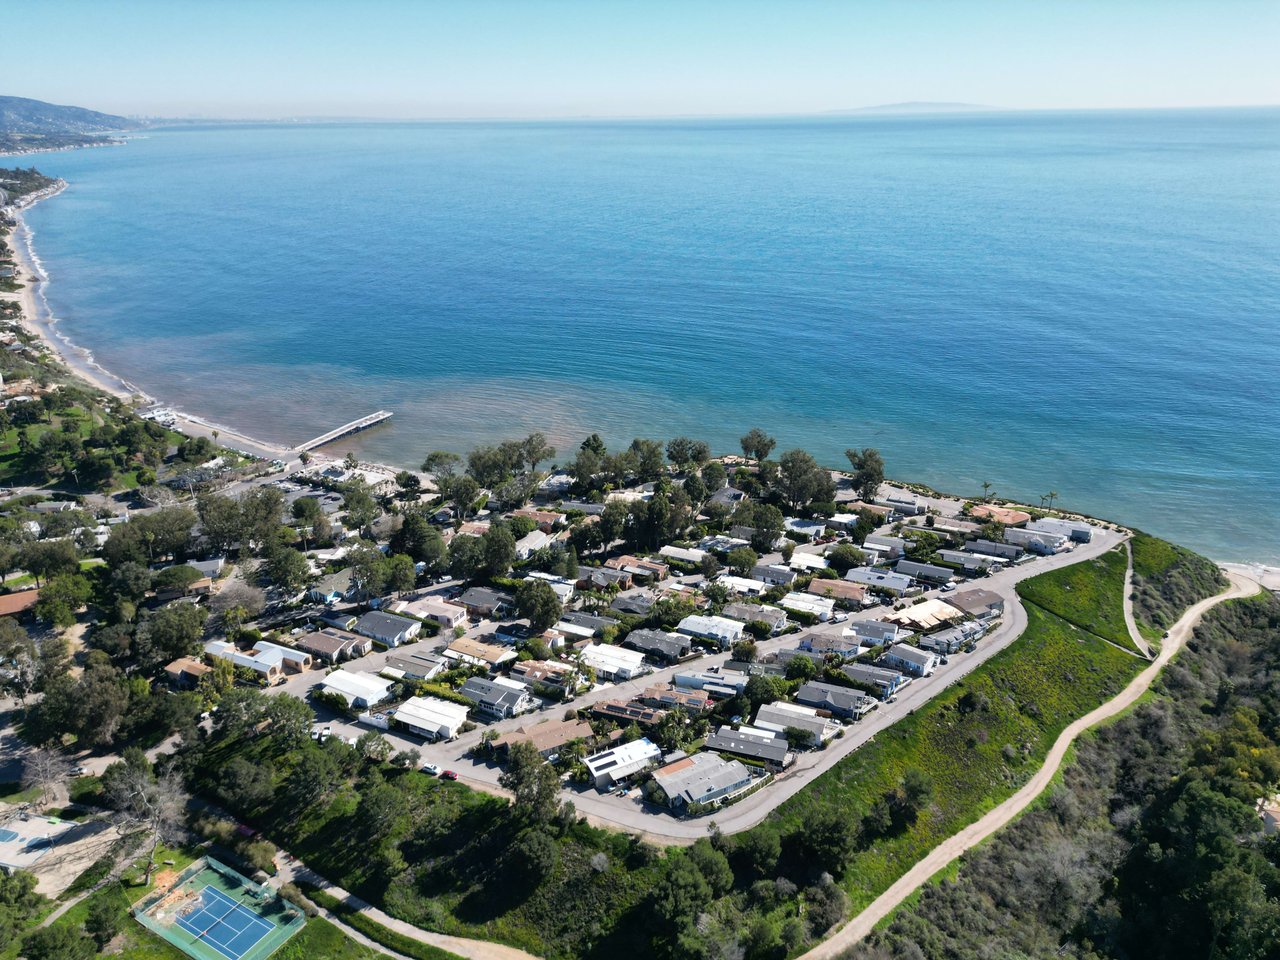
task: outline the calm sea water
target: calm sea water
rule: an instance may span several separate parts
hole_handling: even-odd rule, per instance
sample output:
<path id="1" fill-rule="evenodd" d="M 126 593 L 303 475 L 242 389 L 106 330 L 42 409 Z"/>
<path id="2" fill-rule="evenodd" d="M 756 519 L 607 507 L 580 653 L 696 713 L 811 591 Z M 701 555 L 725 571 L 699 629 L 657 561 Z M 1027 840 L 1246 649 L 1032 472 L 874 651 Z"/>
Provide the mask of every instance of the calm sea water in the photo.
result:
<path id="1" fill-rule="evenodd" d="M 594 429 L 612 441 L 692 433 L 727 451 L 755 424 L 835 465 L 848 445 L 881 447 L 893 475 L 967 493 L 989 480 L 1000 493 L 1032 499 L 1056 489 L 1063 505 L 1127 521 L 1226 559 L 1280 561 L 1280 110 L 1229 110 L 758 121 L 254 126 L 158 131 L 123 148 L 35 157 L 40 169 L 72 181 L 71 190 L 29 214 L 63 331 L 160 399 L 267 439 L 296 442 L 379 407 L 396 411 L 394 423 L 353 441 L 361 455 L 411 465 L 433 448 L 457 449 L 541 428 L 565 451 Z"/>

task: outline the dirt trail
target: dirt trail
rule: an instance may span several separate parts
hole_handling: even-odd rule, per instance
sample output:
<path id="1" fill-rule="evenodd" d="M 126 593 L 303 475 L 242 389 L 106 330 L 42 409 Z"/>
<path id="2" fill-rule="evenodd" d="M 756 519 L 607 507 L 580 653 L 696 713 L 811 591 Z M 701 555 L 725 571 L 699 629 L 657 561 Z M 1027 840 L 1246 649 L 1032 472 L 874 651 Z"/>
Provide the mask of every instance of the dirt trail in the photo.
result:
<path id="1" fill-rule="evenodd" d="M 1220 594 L 1203 600 L 1189 608 L 1171 629 L 1157 658 L 1130 682 L 1121 693 L 1071 724 L 1060 734 L 1039 770 L 1018 792 L 975 822 L 939 844 L 888 889 L 830 938 L 802 955 L 801 960 L 830 960 L 861 940 L 910 895 L 951 862 L 1007 825 L 1038 797 L 1054 778 L 1072 744 L 1080 734 L 1128 709 L 1148 690 L 1163 668 L 1182 647 L 1204 614 L 1220 602 L 1255 595 L 1261 588 L 1257 581 L 1238 572 L 1228 571 L 1231 586 Z"/>
<path id="2" fill-rule="evenodd" d="M 1133 642 L 1148 660 L 1152 659 L 1153 655 L 1150 645 L 1140 632 L 1137 626 L 1135 618 L 1132 598 L 1133 590 L 1133 559 L 1132 542 L 1127 540 L 1125 545 L 1128 562 L 1125 575 L 1123 599 L 1123 613 L 1127 629 Z"/>

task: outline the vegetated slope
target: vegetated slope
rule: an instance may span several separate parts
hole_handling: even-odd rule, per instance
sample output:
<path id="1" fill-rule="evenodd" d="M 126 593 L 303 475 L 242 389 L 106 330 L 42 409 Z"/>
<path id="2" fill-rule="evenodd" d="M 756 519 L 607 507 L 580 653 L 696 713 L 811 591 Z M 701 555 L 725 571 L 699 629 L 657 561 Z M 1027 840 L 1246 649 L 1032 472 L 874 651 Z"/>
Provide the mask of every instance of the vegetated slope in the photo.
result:
<path id="1" fill-rule="evenodd" d="M 1187 607 L 1225 588 L 1226 580 L 1220 569 L 1210 560 L 1176 544 L 1136 531 L 1130 542 L 1133 558 L 1133 596 L 1134 618 L 1142 635 L 1150 640 L 1158 640 L 1169 626 L 1174 623 Z"/>
<path id="2" fill-rule="evenodd" d="M 1028 579 L 1018 585 L 1018 592 L 1023 600 L 1036 605 L 1073 624 L 1127 649 L 1135 649 L 1124 620 L 1123 601 L 1127 558 L 1121 546 L 1097 558 L 1072 565 Z"/>
<path id="3" fill-rule="evenodd" d="M 889 926 L 843 956 L 853 959 L 969 960 L 994 956 L 1091 960 L 1098 958 L 1273 957 L 1279 923 L 1280 845 L 1264 836 L 1252 803 L 1280 778 L 1280 599 L 1265 595 L 1221 605 L 1206 616 L 1185 652 L 1164 671 L 1156 698 L 1079 741 L 1074 759 L 1046 800 L 963 860 L 954 875 L 924 890 L 918 901 L 898 911 Z"/>
<path id="4" fill-rule="evenodd" d="M 1039 607 L 1030 606 L 1025 635 L 978 670 L 838 764 L 751 831 L 664 853 L 626 835 L 590 828 L 567 809 L 541 820 L 524 807 L 361 756 L 345 744 L 254 733 L 279 699 L 239 688 L 223 696 L 218 729 L 181 761 L 201 789 L 274 838 L 333 881 L 408 921 L 441 932 L 499 940 L 547 957 L 707 957 L 739 953 L 748 960 L 792 954 L 821 938 L 850 908 L 867 904 L 925 852 L 1014 792 L 1035 770 L 1065 725 L 1118 693 L 1142 665 L 1137 659 Z M 1091 568 L 1081 582 L 1107 573 Z"/>
<path id="5" fill-rule="evenodd" d="M 139 124 L 124 117 L 104 113 L 80 107 L 53 104 L 38 100 L 11 96 L 0 96 L 0 133 L 49 135 L 54 134 L 98 134 L 134 128 Z"/>
<path id="6" fill-rule="evenodd" d="M 848 865 L 845 883 L 855 909 L 869 903 L 925 852 L 1013 792 L 1032 774 L 1065 725 L 1121 691 L 1142 664 L 1050 613 L 1029 606 L 1027 631 L 1016 644 L 858 751 L 782 807 L 765 826 L 799 827 L 827 811 L 853 818 L 866 814 L 883 794 L 895 788 L 910 768 L 923 771 L 933 779 L 933 796 L 928 810 L 902 834 L 881 837 L 857 853 Z"/>

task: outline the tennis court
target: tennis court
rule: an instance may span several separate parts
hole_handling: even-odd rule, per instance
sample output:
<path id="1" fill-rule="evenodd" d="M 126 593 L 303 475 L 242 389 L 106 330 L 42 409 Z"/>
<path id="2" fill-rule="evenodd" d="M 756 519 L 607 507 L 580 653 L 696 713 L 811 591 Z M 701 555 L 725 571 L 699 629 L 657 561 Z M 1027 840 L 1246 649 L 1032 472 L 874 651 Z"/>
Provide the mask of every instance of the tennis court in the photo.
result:
<path id="1" fill-rule="evenodd" d="M 158 880 L 156 889 L 132 908 L 135 918 L 152 932 L 196 960 L 265 960 L 305 925 L 305 916 L 270 887 L 256 883 L 216 860 L 206 857 L 196 861 L 179 874 Z"/>
<path id="2" fill-rule="evenodd" d="M 220 891 L 208 886 L 201 892 L 200 899 L 187 914 L 177 916 L 177 923 L 197 939 L 206 942 L 229 960 L 241 960 L 264 938 L 275 929 L 275 924 L 258 916 Z"/>

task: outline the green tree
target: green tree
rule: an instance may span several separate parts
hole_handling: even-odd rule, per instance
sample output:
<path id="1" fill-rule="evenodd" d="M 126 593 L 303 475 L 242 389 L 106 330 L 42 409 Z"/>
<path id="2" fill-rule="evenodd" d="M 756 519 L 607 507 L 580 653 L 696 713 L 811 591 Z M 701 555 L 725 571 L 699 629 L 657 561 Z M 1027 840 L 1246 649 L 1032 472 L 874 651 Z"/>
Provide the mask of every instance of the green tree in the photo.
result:
<path id="1" fill-rule="evenodd" d="M 837 544 L 826 556 L 829 567 L 842 576 L 849 570 L 862 565 L 865 560 L 865 554 L 851 544 Z"/>
<path id="2" fill-rule="evenodd" d="M 401 527 L 393 534 L 390 544 L 394 552 L 408 555 L 415 561 L 427 563 L 429 570 L 438 571 L 444 566 L 447 555 L 447 548 L 437 529 L 430 522 L 424 510 L 412 509 L 405 513 Z"/>
<path id="3" fill-rule="evenodd" d="M 732 550 L 727 554 L 726 559 L 729 567 L 737 576 L 748 577 L 760 559 L 755 551 L 747 547 L 739 547 Z"/>
<path id="4" fill-rule="evenodd" d="M 723 897 L 731 890 L 734 882 L 734 876 L 728 860 L 724 853 L 714 847 L 709 839 L 704 837 L 699 839 L 687 850 L 686 855 L 697 868 L 707 882 L 714 897 Z"/>
<path id="5" fill-rule="evenodd" d="M 84 924 L 86 930 L 100 950 L 116 936 L 124 926 L 128 916 L 126 902 L 114 886 L 91 896 L 88 902 L 88 909 Z"/>
<path id="6" fill-rule="evenodd" d="M 401 470 L 395 476 L 395 482 L 400 489 L 404 498 L 409 499 L 416 498 L 421 488 L 421 479 L 414 473 L 407 470 Z"/>
<path id="7" fill-rule="evenodd" d="M 605 456 L 607 452 L 606 445 L 598 433 L 593 433 L 581 443 L 580 449 L 584 451 L 589 451 L 594 454 L 597 458 L 601 458 Z"/>
<path id="8" fill-rule="evenodd" d="M 365 530 L 378 515 L 379 510 L 377 505 L 363 481 L 352 481 L 346 485 L 344 489 L 343 508 L 347 516 L 347 524 L 349 528 L 357 530 Z"/>
<path id="9" fill-rule="evenodd" d="M 506 576 L 516 558 L 515 540 L 510 530 L 504 523 L 496 522 L 480 537 L 483 562 L 483 573 L 490 578 Z"/>
<path id="10" fill-rule="evenodd" d="M 459 520 L 465 519 L 471 512 L 481 492 L 481 486 L 474 478 L 468 475 L 462 475 L 451 481 L 448 487 L 448 497 L 453 506 L 455 514 Z"/>
<path id="11" fill-rule="evenodd" d="M 197 499 L 197 509 L 204 536 L 215 550 L 225 553 L 239 541 L 244 529 L 239 501 L 223 495 L 209 493 L 200 495 Z"/>
<path id="12" fill-rule="evenodd" d="M 153 670 L 176 658 L 195 654 L 202 632 L 207 612 L 204 608 L 190 604 L 177 604 L 158 609 L 139 625 L 135 640 L 135 649 L 138 662 L 147 670 Z"/>
<path id="13" fill-rule="evenodd" d="M 679 436 L 668 441 L 666 449 L 668 460 L 679 469 L 691 469 L 704 462 L 710 458 L 710 446 L 704 441 L 696 440 L 683 436 Z"/>
<path id="14" fill-rule="evenodd" d="M 520 741 L 509 746 L 506 768 L 499 778 L 500 785 L 514 794 L 516 812 L 533 823 L 547 823 L 554 817 L 558 809 L 559 776 L 553 767 L 546 763 L 535 747 L 527 741 Z"/>
<path id="15" fill-rule="evenodd" d="M 701 470 L 701 479 L 705 484 L 709 494 L 713 494 L 724 487 L 727 482 L 727 473 L 722 462 L 714 460 L 707 463 Z"/>
<path id="16" fill-rule="evenodd" d="M 64 539 L 57 541 L 37 541 L 24 544 L 20 549 L 19 562 L 23 568 L 35 578 L 38 586 L 44 580 L 62 574 L 74 574 L 79 572 L 79 557 L 73 545 Z"/>
<path id="17" fill-rule="evenodd" d="M 534 432 L 524 439 L 521 445 L 523 458 L 530 473 L 535 473 L 539 463 L 556 457 L 556 449 L 548 443 L 544 435 L 540 432 Z"/>
<path id="18" fill-rule="evenodd" d="M 413 589 L 416 584 L 416 568 L 413 558 L 405 554 L 396 554 L 388 558 L 386 566 L 387 575 L 386 588 L 398 594 L 402 594 Z"/>
<path id="19" fill-rule="evenodd" d="M 740 443 L 744 457 L 755 460 L 759 462 L 765 460 L 776 445 L 776 440 L 759 428 L 753 428 L 741 438 Z"/>
<path id="20" fill-rule="evenodd" d="M 783 497 L 793 509 L 801 509 L 813 500 L 832 501 L 836 490 L 829 471 L 823 468 L 805 450 L 795 449 L 782 454 L 779 460 L 779 488 Z"/>
<path id="21" fill-rule="evenodd" d="M 687 855 L 677 855 L 668 859 L 667 867 L 655 887 L 652 900 L 655 917 L 664 933 L 672 938 L 690 924 L 713 898 L 712 888 L 696 864 Z"/>
<path id="22" fill-rule="evenodd" d="M 852 480 L 854 488 L 865 502 L 873 501 L 880 486 L 884 480 L 884 464 L 881 454 L 874 448 L 866 447 L 859 450 L 851 448 L 845 451 L 854 472 Z"/>
<path id="23" fill-rule="evenodd" d="M 484 549 L 480 539 L 472 536 L 456 536 L 448 545 L 448 568 L 451 575 L 457 579 L 468 580 L 474 579 L 484 566 Z"/>
<path id="24" fill-rule="evenodd" d="M 432 451 L 425 459 L 422 465 L 422 471 L 431 475 L 438 489 L 443 492 L 444 487 L 455 477 L 461 468 L 462 459 L 459 455 L 446 451 Z"/>
<path id="25" fill-rule="evenodd" d="M 51 578 L 42 589 L 34 611 L 36 616 L 51 623 L 58 628 L 66 628 L 74 625 L 76 621 L 76 612 L 85 606 L 92 593 L 91 585 L 86 578 L 78 574 L 61 573 Z"/>
<path id="26" fill-rule="evenodd" d="M 663 445 L 660 441 L 641 438 L 635 438 L 631 444 L 630 451 L 634 459 L 636 472 L 642 481 L 650 481 L 655 480 L 662 474 L 664 467 Z"/>
<path id="27" fill-rule="evenodd" d="M 516 592 L 516 600 L 517 610 L 520 617 L 529 619 L 531 628 L 539 632 L 549 629 L 559 620 L 562 612 L 562 605 L 559 598 L 550 584 L 543 579 L 529 579 L 521 582 Z"/>
<path id="28" fill-rule="evenodd" d="M 23 942 L 23 953 L 27 960 L 92 960 L 97 952 L 95 941 L 81 934 L 74 926 L 50 926 L 38 928 L 27 935 Z"/>

